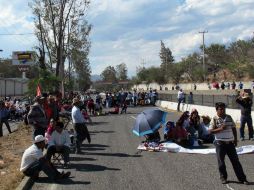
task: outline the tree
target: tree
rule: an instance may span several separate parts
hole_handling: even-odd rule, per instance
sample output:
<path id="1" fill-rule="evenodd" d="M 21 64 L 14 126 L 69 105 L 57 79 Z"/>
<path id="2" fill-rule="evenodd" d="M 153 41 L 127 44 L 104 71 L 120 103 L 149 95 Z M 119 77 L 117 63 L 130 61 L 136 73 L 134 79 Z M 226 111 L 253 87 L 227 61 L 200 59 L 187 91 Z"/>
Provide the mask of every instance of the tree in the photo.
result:
<path id="1" fill-rule="evenodd" d="M 115 68 L 113 66 L 109 66 L 107 67 L 103 70 L 103 71 L 100 76 L 101 76 L 103 81 L 115 82 L 117 81 L 116 72 Z"/>
<path id="2" fill-rule="evenodd" d="M 43 63 L 45 60 L 45 53 L 46 51 L 50 62 L 46 65 L 48 65 L 52 71 L 54 70 L 56 76 L 63 80 L 64 78 L 64 64 L 67 56 L 71 50 L 69 44 L 71 36 L 70 34 L 74 33 L 77 35 L 83 35 L 83 33 L 77 33 L 77 28 L 78 30 L 80 24 L 80 20 L 85 20 L 83 16 L 87 9 L 89 4 L 89 0 L 33 0 L 30 4 L 32 10 L 35 17 L 35 29 L 37 38 L 40 43 L 37 48 L 40 52 L 40 57 L 41 67 L 44 68 Z M 84 22 L 80 25 L 87 25 L 87 22 Z M 53 65 L 55 65 L 55 69 L 53 69 Z"/>
<path id="3" fill-rule="evenodd" d="M 189 55 L 185 58 L 183 58 L 181 62 L 178 63 L 182 69 L 180 69 L 179 71 L 183 70 L 182 71 L 188 79 L 189 80 L 193 82 L 202 81 L 204 73 L 204 72 L 202 68 L 202 62 L 201 58 L 198 53 L 194 53 L 190 55 Z M 170 74 L 174 76 L 175 71 Z M 178 74 L 180 74 L 179 72 Z"/>
<path id="4" fill-rule="evenodd" d="M 229 60 L 228 61 L 228 67 L 232 73 L 236 76 L 237 79 L 241 79 L 244 75 L 244 70 L 245 72 L 248 67 L 249 60 L 248 59 L 248 53 L 251 49 L 252 48 L 252 44 L 250 41 L 238 40 L 238 41 L 231 43 L 228 49 Z"/>
<path id="5" fill-rule="evenodd" d="M 165 47 L 165 45 L 162 40 L 161 42 L 161 46 L 160 55 L 161 62 L 160 69 L 161 67 L 162 75 L 166 78 L 164 79 L 168 79 L 169 74 L 170 72 L 171 66 L 174 62 L 174 56 L 173 58 L 172 53 L 170 49 Z"/>
<path id="6" fill-rule="evenodd" d="M 125 63 L 122 63 L 116 66 L 116 76 L 118 80 L 127 80 L 128 76 L 127 78 L 127 67 Z"/>
<path id="7" fill-rule="evenodd" d="M 216 76 L 216 74 L 220 69 L 225 68 L 227 63 L 227 59 L 228 59 L 225 45 L 219 44 L 211 44 L 209 47 L 205 48 L 206 56 L 206 64 L 208 67 L 208 71 L 214 73 L 214 76 Z"/>
<path id="8" fill-rule="evenodd" d="M 173 83 L 177 84 L 179 83 L 184 72 L 185 67 L 184 69 L 182 65 L 183 64 L 176 63 L 174 64 L 172 64 L 171 67 L 170 71 L 172 71 L 168 74 L 170 74 L 170 79 L 171 79 Z"/>

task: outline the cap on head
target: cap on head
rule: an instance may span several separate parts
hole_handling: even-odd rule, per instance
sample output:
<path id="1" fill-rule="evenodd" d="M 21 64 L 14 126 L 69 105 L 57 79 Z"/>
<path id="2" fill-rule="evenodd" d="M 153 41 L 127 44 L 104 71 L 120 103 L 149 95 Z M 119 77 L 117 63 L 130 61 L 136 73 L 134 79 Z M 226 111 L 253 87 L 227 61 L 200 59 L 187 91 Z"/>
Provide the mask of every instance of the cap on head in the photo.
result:
<path id="1" fill-rule="evenodd" d="M 45 141 L 45 137 L 41 135 L 37 135 L 35 138 L 34 143 L 37 143 Z"/>

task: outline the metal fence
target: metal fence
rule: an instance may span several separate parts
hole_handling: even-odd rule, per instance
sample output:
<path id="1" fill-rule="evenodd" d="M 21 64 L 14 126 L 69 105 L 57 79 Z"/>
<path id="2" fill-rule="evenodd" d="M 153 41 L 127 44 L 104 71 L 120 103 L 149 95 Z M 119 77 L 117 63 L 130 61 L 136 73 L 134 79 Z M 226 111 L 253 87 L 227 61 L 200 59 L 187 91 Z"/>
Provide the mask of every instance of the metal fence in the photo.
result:
<path id="1" fill-rule="evenodd" d="M 207 106 L 211 107 L 215 106 L 215 103 L 218 102 L 224 102 L 227 106 L 227 108 L 238 109 L 240 108 L 236 101 L 235 101 L 237 96 L 232 94 L 233 95 L 210 95 L 204 94 L 206 95 L 200 94 L 193 94 L 193 102 L 188 101 L 190 100 L 188 96 L 190 95 L 187 95 L 189 94 L 185 95 L 185 103 Z M 177 94 L 167 94 L 159 93 L 158 98 L 160 100 L 166 101 L 177 102 Z M 253 106 L 252 109 L 253 111 Z"/>

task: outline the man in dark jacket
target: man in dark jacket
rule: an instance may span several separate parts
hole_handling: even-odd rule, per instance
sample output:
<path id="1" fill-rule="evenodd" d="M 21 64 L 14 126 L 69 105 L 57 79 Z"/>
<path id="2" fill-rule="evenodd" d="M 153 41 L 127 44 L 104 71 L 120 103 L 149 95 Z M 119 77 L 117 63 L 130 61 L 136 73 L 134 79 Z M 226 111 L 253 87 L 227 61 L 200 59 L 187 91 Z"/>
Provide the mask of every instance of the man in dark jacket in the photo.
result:
<path id="1" fill-rule="evenodd" d="M 31 107 L 27 117 L 28 121 L 28 122 L 33 128 L 33 138 L 34 140 L 35 136 L 40 135 L 44 136 L 47 128 L 48 122 L 45 112 L 42 106 L 44 104 L 45 98 L 40 96 L 38 96 L 35 98 L 35 102 Z"/>
<path id="2" fill-rule="evenodd" d="M 5 104 L 2 100 L 0 103 L 0 137 L 3 136 L 3 128 L 2 130 L 3 123 L 5 124 L 9 132 L 10 134 L 11 132 L 10 126 L 8 120 L 10 111 L 6 108 Z"/>
<path id="3" fill-rule="evenodd" d="M 253 128 L 252 121 L 251 110 L 253 102 L 248 93 L 243 93 L 241 96 L 237 97 L 236 102 L 240 105 L 241 111 L 240 128 L 240 138 L 242 142 L 244 139 L 244 132 L 245 124 L 247 123 L 249 134 L 249 140 L 253 140 Z"/>

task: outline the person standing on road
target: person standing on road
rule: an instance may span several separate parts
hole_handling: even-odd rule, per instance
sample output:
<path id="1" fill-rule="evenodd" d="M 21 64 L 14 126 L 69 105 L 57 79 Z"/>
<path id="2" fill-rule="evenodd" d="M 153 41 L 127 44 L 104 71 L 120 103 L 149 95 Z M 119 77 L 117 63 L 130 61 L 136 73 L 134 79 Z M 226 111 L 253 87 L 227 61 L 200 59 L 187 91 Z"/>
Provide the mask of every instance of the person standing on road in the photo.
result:
<path id="1" fill-rule="evenodd" d="M 177 109 L 178 113 L 180 110 L 180 104 L 183 102 L 184 98 L 184 93 L 182 89 L 181 88 L 178 92 L 177 98 L 178 102 Z"/>
<path id="2" fill-rule="evenodd" d="M 85 122 L 85 120 L 79 108 L 80 102 L 78 98 L 74 98 L 73 101 L 72 106 L 73 104 L 72 113 L 72 118 L 74 129 L 76 132 L 76 149 L 75 153 L 77 154 L 81 154 L 81 145 L 84 139 L 85 141 L 86 137 L 87 139 L 90 144 L 91 140 L 90 135 L 86 125 Z"/>
<path id="3" fill-rule="evenodd" d="M 243 93 L 242 95 L 237 97 L 236 100 L 236 102 L 240 105 L 241 111 L 240 128 L 240 138 L 242 142 L 244 139 L 244 132 L 245 124 L 247 123 L 249 134 L 249 140 L 253 140 L 253 125 L 251 113 L 252 107 L 253 102 L 248 93 Z"/>
<path id="4" fill-rule="evenodd" d="M 4 136 L 3 135 L 3 131 L 2 126 L 3 128 L 3 123 L 5 124 L 10 134 L 11 132 L 12 134 L 8 120 L 10 112 L 6 107 L 4 102 L 2 100 L 0 103 L 0 137 Z"/>
<path id="5" fill-rule="evenodd" d="M 229 158 L 233 167 L 235 173 L 240 183 L 242 183 L 248 185 L 249 183 L 247 180 L 240 162 L 236 151 L 237 141 L 237 133 L 236 129 L 235 124 L 231 116 L 226 114 L 225 110 L 226 106 L 223 102 L 219 102 L 215 104 L 217 115 L 213 117 L 212 122 L 209 128 L 210 133 L 215 135 L 215 139 L 214 143 L 216 148 L 216 153 L 221 182 L 224 184 L 228 183 L 227 179 L 228 175 L 226 169 L 225 161 L 225 157 L 227 154 Z"/>
<path id="6" fill-rule="evenodd" d="M 44 136 L 48 125 L 48 120 L 46 116 L 46 114 L 43 107 L 45 100 L 45 98 L 41 96 L 37 96 L 35 99 L 35 103 L 31 106 L 30 110 L 27 116 L 28 122 L 33 128 L 33 138 L 34 140 L 35 136 L 40 135 Z"/>

